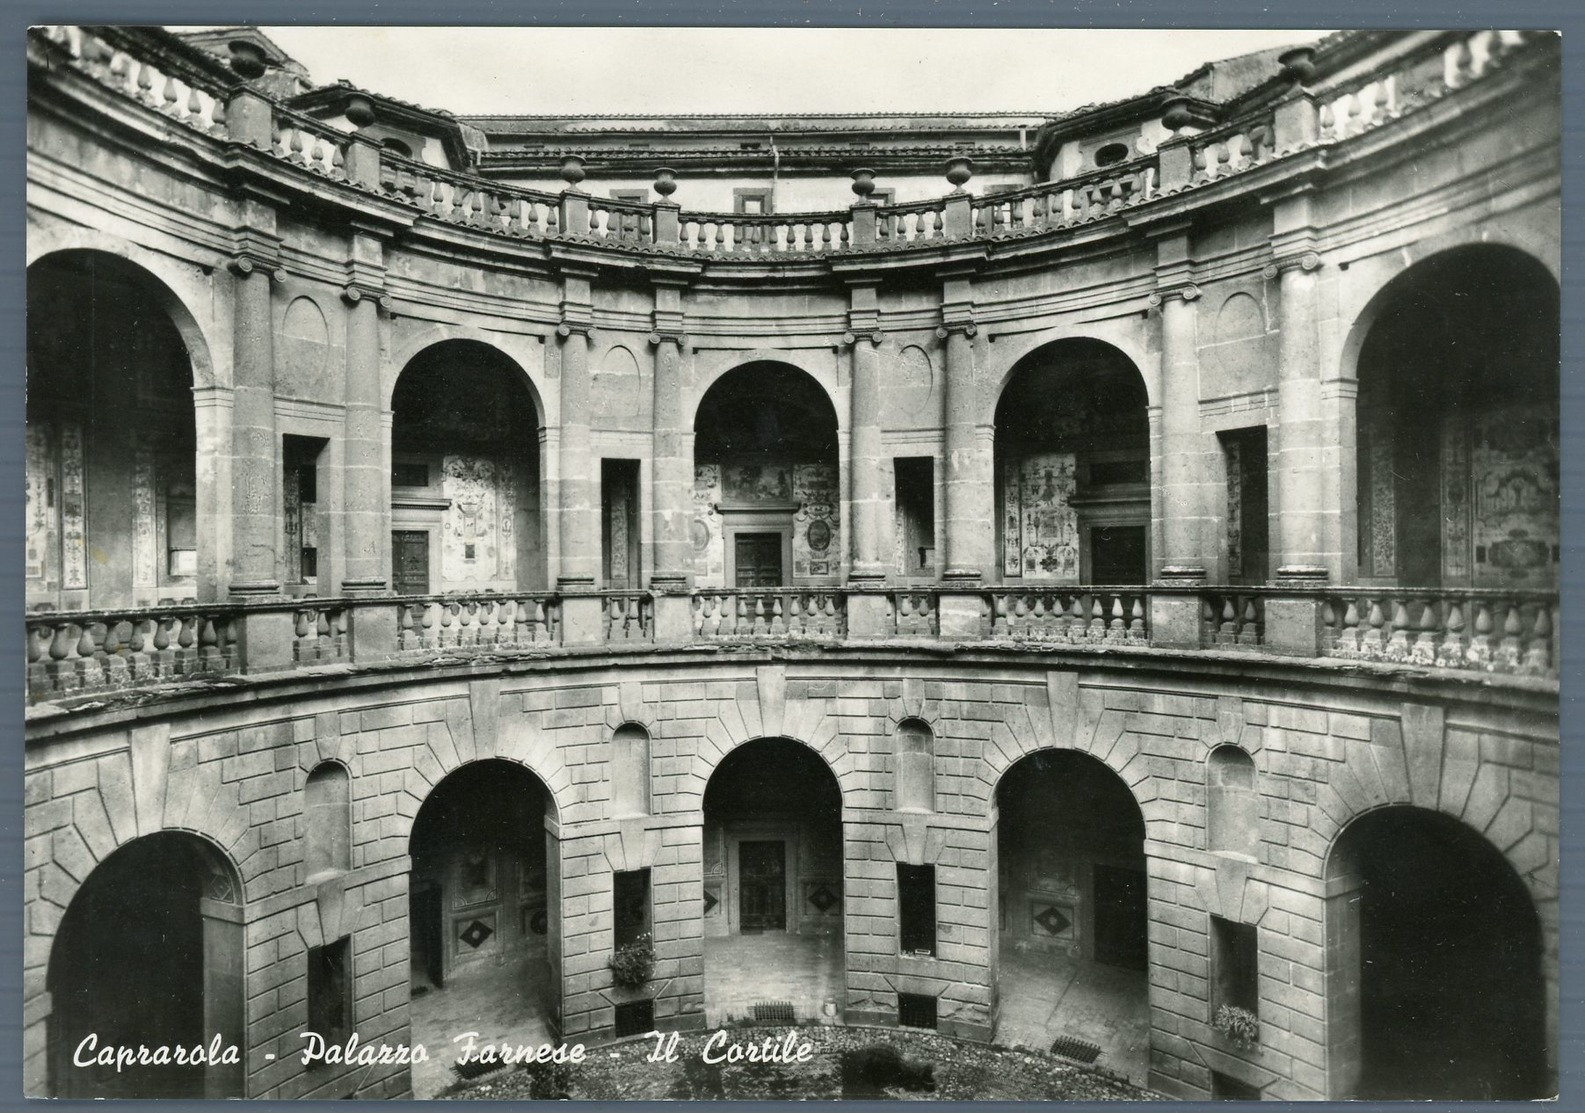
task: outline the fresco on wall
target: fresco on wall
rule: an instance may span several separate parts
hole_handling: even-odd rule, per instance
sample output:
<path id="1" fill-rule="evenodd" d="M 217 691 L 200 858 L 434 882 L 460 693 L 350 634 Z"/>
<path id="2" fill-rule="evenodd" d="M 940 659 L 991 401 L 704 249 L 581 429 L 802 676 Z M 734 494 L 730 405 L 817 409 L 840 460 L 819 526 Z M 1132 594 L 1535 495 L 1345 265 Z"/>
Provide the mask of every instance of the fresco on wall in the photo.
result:
<path id="1" fill-rule="evenodd" d="M 696 581 L 701 587 L 724 587 L 724 566 L 725 554 L 720 505 L 722 498 L 721 465 L 713 464 L 696 464 L 694 471 L 694 516 L 691 525 L 691 550 Z"/>
<path id="2" fill-rule="evenodd" d="M 62 545 L 61 587 L 68 590 L 88 588 L 85 509 L 84 457 L 81 425 L 75 422 L 63 422 L 60 426 L 60 510 Z"/>
<path id="3" fill-rule="evenodd" d="M 472 456 L 446 455 L 442 467 L 442 491 L 451 504 L 445 512 L 441 542 L 441 566 L 443 579 L 454 582 L 512 579 L 515 574 L 515 543 L 512 531 L 515 508 L 514 474 L 511 464 Z"/>
<path id="4" fill-rule="evenodd" d="M 25 579 L 28 593 L 49 590 L 52 586 L 49 582 L 56 562 L 55 551 L 58 541 L 55 528 L 55 505 L 58 482 L 51 433 L 52 425 L 30 422 L 26 428 L 25 511 Z"/>
<path id="5" fill-rule="evenodd" d="M 1556 423 L 1541 406 L 1493 409 L 1474 418 L 1471 457 L 1474 497 L 1473 531 L 1477 586 L 1550 586 L 1559 538 L 1558 436 Z"/>
<path id="6" fill-rule="evenodd" d="M 1026 578 L 1076 581 L 1079 574 L 1079 550 L 1077 516 L 1071 505 L 1075 487 L 1075 453 L 1034 453 L 1004 466 L 1003 563 L 1009 574 L 1017 574 Z"/>
<path id="7" fill-rule="evenodd" d="M 793 467 L 793 496 L 800 506 L 795 516 L 792 544 L 794 578 L 835 576 L 840 571 L 841 553 L 839 516 L 838 467 L 826 464 L 800 464 Z"/>
<path id="8" fill-rule="evenodd" d="M 726 503 L 787 503 L 795 499 L 790 468 L 782 464 L 751 464 L 729 464 L 721 468 L 721 481 Z"/>

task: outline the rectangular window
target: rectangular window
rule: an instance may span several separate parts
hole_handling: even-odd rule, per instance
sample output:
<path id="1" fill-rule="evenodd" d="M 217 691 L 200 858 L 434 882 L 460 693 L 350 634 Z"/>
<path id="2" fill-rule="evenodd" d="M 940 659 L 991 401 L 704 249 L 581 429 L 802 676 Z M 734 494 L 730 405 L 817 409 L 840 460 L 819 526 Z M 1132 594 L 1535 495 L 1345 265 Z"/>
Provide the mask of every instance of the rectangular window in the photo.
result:
<path id="1" fill-rule="evenodd" d="M 919 1028 L 934 1029 L 938 1028 L 937 1001 L 936 997 L 920 994 L 898 993 L 898 1017 L 900 1026 Z"/>
<path id="2" fill-rule="evenodd" d="M 903 574 L 911 576 L 935 576 L 935 517 L 934 460 L 930 457 L 899 457 L 894 460 L 895 502 L 902 545 Z"/>
<path id="3" fill-rule="evenodd" d="M 634 589 L 640 586 L 639 460 L 603 459 L 601 463 L 602 541 L 603 586 L 613 590 Z"/>
<path id="4" fill-rule="evenodd" d="M 428 465 L 424 462 L 392 461 L 392 486 L 409 487 L 427 487 L 429 483 Z"/>
<path id="5" fill-rule="evenodd" d="M 1257 928 L 1253 925 L 1243 924 L 1212 916 L 1210 920 L 1213 990 L 1212 1011 L 1224 1005 L 1237 1007 L 1258 1015 L 1258 951 Z"/>
<path id="6" fill-rule="evenodd" d="M 351 952 L 351 940 L 348 936 L 308 951 L 307 987 L 308 1029 L 324 1037 L 327 1044 L 344 1043 L 351 1035 L 353 1026 Z"/>
<path id="7" fill-rule="evenodd" d="M 1212 1079 L 1211 1096 L 1213 1100 L 1225 1100 L 1258 1101 L 1262 1100 L 1262 1092 L 1260 1088 L 1221 1072 L 1211 1071 Z"/>
<path id="8" fill-rule="evenodd" d="M 614 189 L 610 191 L 610 198 L 614 200 L 646 204 L 650 201 L 649 189 Z"/>
<path id="9" fill-rule="evenodd" d="M 1268 531 L 1268 440 L 1266 427 L 1262 426 L 1223 432 L 1218 435 L 1223 452 L 1227 496 L 1225 533 L 1228 558 L 1228 577 L 1231 582 L 1262 583 L 1267 577 L 1269 556 Z"/>
<path id="10" fill-rule="evenodd" d="M 613 882 L 613 916 L 614 946 L 619 947 L 632 943 L 650 930 L 650 870 L 616 871 Z"/>
<path id="11" fill-rule="evenodd" d="M 936 884 L 934 865 L 916 866 L 898 863 L 898 895 L 900 942 L 900 951 L 904 954 L 935 956 L 936 951 Z"/>
<path id="12" fill-rule="evenodd" d="M 772 190 L 764 188 L 734 188 L 734 213 L 753 215 L 770 214 L 774 211 Z"/>

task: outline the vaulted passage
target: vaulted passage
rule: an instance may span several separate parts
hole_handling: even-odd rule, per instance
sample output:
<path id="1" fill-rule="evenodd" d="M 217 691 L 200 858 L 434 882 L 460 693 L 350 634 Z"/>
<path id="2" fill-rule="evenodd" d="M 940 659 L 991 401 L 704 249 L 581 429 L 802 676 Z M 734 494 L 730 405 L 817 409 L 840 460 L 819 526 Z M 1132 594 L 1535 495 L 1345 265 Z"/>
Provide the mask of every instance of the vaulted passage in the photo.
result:
<path id="1" fill-rule="evenodd" d="M 125 260 L 99 252 L 71 250 L 48 256 L 28 269 L 25 590 L 29 606 L 68 609 L 146 605 L 197 598 L 199 538 L 192 360 L 185 342 L 164 305 L 170 293 L 151 275 Z"/>
<path id="2" fill-rule="evenodd" d="M 843 1005 L 843 848 L 841 795 L 835 777 L 822 759 L 808 747 L 788 739 L 760 739 L 737 748 L 723 760 L 711 776 L 704 798 L 703 860 L 706 1012 L 710 1025 L 751 1014 L 754 1004 L 790 1003 L 798 1020 L 833 1019 Z"/>
<path id="3" fill-rule="evenodd" d="M 1350 826 L 1338 840 L 1327 869 L 1328 1028 L 1333 1097 L 1368 1099 L 1529 1099 L 1551 1095 L 1554 1085 L 1548 1073 L 1540 926 L 1527 888 L 1500 853 L 1472 829 L 1439 813 L 1401 806 L 1370 813 Z"/>
<path id="4" fill-rule="evenodd" d="M 1408 586 L 1556 588 L 1559 568 L 1559 326 L 1557 285 L 1541 264 L 1511 248 L 1482 246 L 1456 249 L 1427 259 L 1394 280 L 1380 296 L 1379 314 L 1364 339 L 1358 359 L 1358 552 L 1361 575 Z"/>
<path id="5" fill-rule="evenodd" d="M 423 594 L 472 590 L 510 591 L 546 586 L 540 479 L 540 419 L 524 373 L 508 356 L 478 341 L 450 340 L 425 348 L 404 367 L 392 397 L 392 579 L 398 594 Z"/>
<path id="6" fill-rule="evenodd" d="M 1041 751 L 1020 760 L 1003 775 L 995 793 L 1000 816 L 997 840 L 1000 1011 L 996 1040 L 1046 1048 L 1062 1036 L 1099 1048 L 1098 1063 L 1142 1083 L 1148 1068 L 1147 915 L 1143 817 L 1125 783 L 1095 757 L 1071 751 Z"/>
<path id="7" fill-rule="evenodd" d="M 54 1002 L 49 1024 L 51 1094 L 67 1098 L 188 1098 L 243 1097 L 241 1064 L 187 1065 L 77 1065 L 107 1048 L 208 1047 L 216 1034 L 243 1053 L 243 947 L 239 884 L 229 865 L 197 837 L 182 833 L 162 832 L 132 841 L 95 867 L 68 907 L 52 949 L 47 982 Z"/>
<path id="8" fill-rule="evenodd" d="M 1147 580 L 1150 529 L 1149 436 L 1144 383 L 1131 361 L 1118 350 L 1100 341 L 1073 339 L 1048 344 L 1020 360 L 998 403 L 995 421 L 995 458 L 1001 574 L 1005 579 L 1064 584 L 1141 584 Z"/>
<path id="9" fill-rule="evenodd" d="M 836 412 L 821 386 L 807 373 L 785 364 L 761 360 L 732 370 L 711 386 L 700 403 L 695 420 L 695 515 L 692 531 L 694 570 L 700 586 L 755 588 L 833 583 L 840 575 L 843 549 Z"/>
<path id="10" fill-rule="evenodd" d="M 516 763 L 494 759 L 463 765 L 435 787 L 416 816 L 409 843 L 412 860 L 409 925 L 413 1039 L 441 1052 L 437 1061 L 413 1067 L 415 1096 L 426 1099 L 453 1080 L 447 1067 L 455 1058 L 452 1038 L 466 1031 L 479 1031 L 479 1042 L 537 1043 L 549 1038 L 559 1013 L 560 908 L 557 841 L 545 826 L 551 797 L 537 777 Z"/>

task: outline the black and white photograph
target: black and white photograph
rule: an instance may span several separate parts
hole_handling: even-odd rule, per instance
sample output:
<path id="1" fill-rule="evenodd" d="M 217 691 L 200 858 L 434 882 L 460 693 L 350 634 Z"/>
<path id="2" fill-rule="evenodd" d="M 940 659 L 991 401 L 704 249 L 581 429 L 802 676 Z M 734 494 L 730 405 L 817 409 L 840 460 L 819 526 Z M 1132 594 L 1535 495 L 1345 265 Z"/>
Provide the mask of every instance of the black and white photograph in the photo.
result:
<path id="1" fill-rule="evenodd" d="M 1552 30 L 188 25 L 126 22 L 26 28 L 24 569 L 25 719 L 20 735 L 22 1085 L 28 1097 L 479 1100 L 1432 1101 L 1554 1098 L 1568 1031 L 1560 1022 L 1562 37 Z"/>

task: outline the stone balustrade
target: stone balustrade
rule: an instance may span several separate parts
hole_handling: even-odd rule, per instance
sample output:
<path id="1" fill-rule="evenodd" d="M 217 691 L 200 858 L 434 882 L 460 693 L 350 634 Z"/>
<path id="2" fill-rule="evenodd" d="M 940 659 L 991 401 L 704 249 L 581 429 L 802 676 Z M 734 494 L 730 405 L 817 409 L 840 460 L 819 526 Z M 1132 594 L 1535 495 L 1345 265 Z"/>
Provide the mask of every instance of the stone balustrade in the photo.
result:
<path id="1" fill-rule="evenodd" d="M 1482 30 L 1439 35 L 1376 71 L 1319 83 L 1287 108 L 1266 106 L 1213 128 L 1169 139 L 1155 152 L 1106 169 L 1019 190 L 976 196 L 960 191 L 929 201 L 877 206 L 866 203 L 838 212 L 769 215 L 682 212 L 671 200 L 643 203 L 591 197 L 574 187 L 557 194 L 519 187 L 426 165 L 269 100 L 244 84 L 228 83 L 125 29 L 50 26 L 32 32 L 48 50 L 110 89 L 208 136 L 243 143 L 322 177 L 350 183 L 417 208 L 427 217 L 505 237 L 583 240 L 667 253 L 725 259 L 823 256 L 851 250 L 897 249 L 1056 230 L 1113 215 L 1119 211 L 1270 164 L 1307 148 L 1345 141 L 1482 78 L 1514 52 L 1543 38 L 1536 32 Z"/>
<path id="2" fill-rule="evenodd" d="M 691 613 L 687 636 L 656 637 L 655 596 L 646 591 L 600 591 L 599 645 L 796 644 L 903 638 L 993 646 L 1024 643 L 1122 651 L 1157 649 L 1309 656 L 1346 666 L 1368 664 L 1556 680 L 1559 658 L 1558 598 L 1550 593 L 1465 589 L 1288 588 L 1278 587 L 898 587 L 858 592 L 836 587 L 749 589 L 702 588 L 679 600 Z M 530 593 L 289 600 L 27 615 L 26 624 L 27 687 L 29 703 L 329 664 L 423 663 L 461 656 L 561 652 L 565 638 L 558 593 Z M 278 621 L 291 654 L 262 664 L 251 657 L 239 632 L 245 622 Z M 1154 630 L 1152 616 L 1160 603 L 1188 605 L 1199 616 L 1197 641 Z M 1313 616 L 1306 638 L 1268 645 L 1266 608 L 1275 604 L 1291 625 L 1293 614 Z M 955 602 L 978 622 L 942 633 L 943 602 Z M 859 599 L 884 603 L 874 628 L 849 617 Z M 388 637 L 353 636 L 358 629 L 391 631 Z"/>

